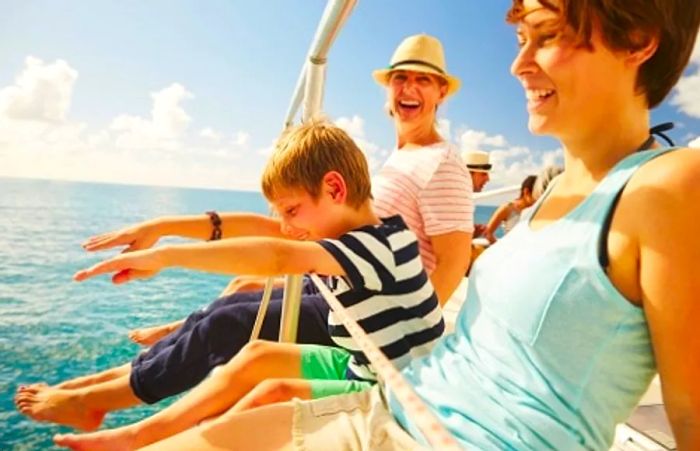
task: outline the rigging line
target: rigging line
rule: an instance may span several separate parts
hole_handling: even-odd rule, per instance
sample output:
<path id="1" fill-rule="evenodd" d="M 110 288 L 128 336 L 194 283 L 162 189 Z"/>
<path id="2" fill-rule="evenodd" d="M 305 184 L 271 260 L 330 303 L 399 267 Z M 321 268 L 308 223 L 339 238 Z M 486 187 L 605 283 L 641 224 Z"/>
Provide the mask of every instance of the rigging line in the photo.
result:
<path id="1" fill-rule="evenodd" d="M 317 274 L 310 274 L 311 278 L 336 315 L 342 322 L 356 343 L 362 350 L 371 363 L 378 376 L 391 388 L 393 393 L 402 405 L 410 414 L 411 421 L 417 425 L 427 440 L 434 449 L 445 450 L 462 450 L 455 440 L 425 405 L 395 367 L 378 347 L 371 340 L 366 333 L 348 313 L 346 309 L 331 292 Z"/>

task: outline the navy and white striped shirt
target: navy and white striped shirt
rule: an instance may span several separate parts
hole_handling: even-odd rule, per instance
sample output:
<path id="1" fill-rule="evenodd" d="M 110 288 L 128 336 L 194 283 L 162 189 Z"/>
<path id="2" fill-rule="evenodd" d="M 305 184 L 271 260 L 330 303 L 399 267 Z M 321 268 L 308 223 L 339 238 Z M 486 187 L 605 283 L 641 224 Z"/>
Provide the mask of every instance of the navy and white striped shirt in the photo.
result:
<path id="1" fill-rule="evenodd" d="M 342 235 L 339 239 L 326 239 L 318 242 L 339 262 L 347 275 L 330 277 L 326 281 L 333 293 L 373 341 L 397 368 L 403 368 L 410 360 L 427 354 L 445 329 L 440 307 L 432 285 L 422 264 L 416 235 L 408 229 L 401 217 L 397 215 L 382 219 L 382 224 L 365 226 Z M 337 345 L 352 353 L 346 376 L 351 379 L 377 380 L 368 360 L 332 311 L 328 320 L 330 336 Z"/>

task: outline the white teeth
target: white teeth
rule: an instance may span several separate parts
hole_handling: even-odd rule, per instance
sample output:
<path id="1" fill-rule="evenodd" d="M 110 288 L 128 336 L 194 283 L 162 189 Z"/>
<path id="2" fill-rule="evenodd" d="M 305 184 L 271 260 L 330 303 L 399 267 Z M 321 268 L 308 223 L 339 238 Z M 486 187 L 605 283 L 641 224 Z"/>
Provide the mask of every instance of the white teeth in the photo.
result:
<path id="1" fill-rule="evenodd" d="M 419 101 L 411 100 L 403 100 L 398 103 L 403 106 L 407 106 L 412 107 L 421 105 Z"/>
<path id="2" fill-rule="evenodd" d="M 529 100 L 538 100 L 547 97 L 555 92 L 553 91 L 555 90 L 543 89 L 526 89 L 526 98 Z"/>

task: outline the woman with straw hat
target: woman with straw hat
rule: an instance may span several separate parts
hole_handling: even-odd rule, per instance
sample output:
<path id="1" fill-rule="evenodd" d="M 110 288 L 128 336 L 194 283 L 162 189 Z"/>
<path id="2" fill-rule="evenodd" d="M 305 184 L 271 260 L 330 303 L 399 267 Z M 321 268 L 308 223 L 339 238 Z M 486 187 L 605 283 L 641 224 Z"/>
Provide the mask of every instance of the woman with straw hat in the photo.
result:
<path id="1" fill-rule="evenodd" d="M 469 264 L 474 207 L 471 198 L 471 178 L 455 148 L 442 138 L 436 128 L 436 111 L 445 99 L 459 90 L 460 81 L 447 72 L 442 45 L 437 38 L 424 34 L 419 34 L 404 39 L 393 54 L 388 67 L 373 72 L 373 78 L 387 90 L 387 108 L 396 129 L 396 148 L 372 182 L 376 209 L 380 215 L 400 213 L 419 238 L 424 262 L 441 302 L 445 302 L 461 281 Z M 465 249 L 456 253 L 454 249 Z"/>
<path id="2" fill-rule="evenodd" d="M 447 301 L 462 280 L 468 266 L 473 218 L 470 177 L 454 147 L 443 140 L 435 128 L 436 112 L 440 104 L 459 88 L 459 80 L 447 73 L 442 45 L 436 38 L 422 34 L 406 38 L 397 48 L 388 67 L 374 72 L 374 77 L 387 91 L 387 105 L 396 129 L 397 147 L 383 167 L 372 180 L 374 204 L 378 216 L 387 217 L 400 214 L 418 238 L 421 257 L 441 305 Z M 224 364 L 244 346 L 250 334 L 258 304 L 246 293 L 246 302 L 240 302 L 238 294 L 219 300 L 202 314 L 194 314 L 183 329 L 170 334 L 129 364 L 53 388 L 42 386 L 19 390 L 18 401 L 32 417 L 64 424 L 85 424 L 94 429 L 103 418 L 103 413 L 161 399 L 181 392 L 199 383 L 214 366 Z M 328 306 L 312 285 L 307 284 L 302 298 L 299 327 L 301 342 L 332 345 L 326 323 Z M 162 232 L 155 221 L 143 224 L 90 241 L 89 250 L 98 250 L 144 240 L 154 243 Z M 261 339 L 276 339 L 281 300 L 277 297 L 268 311 Z M 180 227 L 176 219 L 168 218 L 168 230 L 198 230 L 209 233 L 209 217 L 185 219 Z M 241 216 L 221 214 L 223 237 L 235 236 L 237 230 L 262 230 L 247 226 Z M 273 219 L 264 218 L 266 233 L 278 233 Z M 177 417 L 173 412 L 181 404 L 174 404 L 163 416 Z M 74 412 L 81 412 L 82 418 L 74 418 Z M 151 427 L 160 433 L 163 428 Z"/>
<path id="3" fill-rule="evenodd" d="M 415 360 L 402 373 L 424 405 L 398 405 L 390 382 L 385 402 L 380 386 L 365 392 L 316 400 L 277 404 L 241 413 L 227 413 L 213 421 L 160 442 L 148 449 L 282 449 L 315 450 L 338 449 L 423 449 L 436 429 L 415 426 L 428 409 L 465 450 L 529 449 L 610 450 L 616 424 L 625 420 L 643 395 L 655 372 L 659 371 L 667 411 L 679 450 L 700 450 L 700 341 L 698 337 L 700 274 L 697 258 L 700 245 L 696 216 L 700 195 L 700 154 L 692 149 L 662 148 L 649 135 L 649 112 L 671 91 L 689 61 L 700 28 L 700 4 L 695 0 L 668 0 L 653 2 L 558 0 L 513 0 L 507 19 L 516 26 L 520 48 L 511 69 L 525 90 L 531 132 L 555 136 L 562 142 L 566 169 L 514 229 L 481 257 L 473 269 L 468 292 L 455 332 L 444 337 L 427 357 Z"/>

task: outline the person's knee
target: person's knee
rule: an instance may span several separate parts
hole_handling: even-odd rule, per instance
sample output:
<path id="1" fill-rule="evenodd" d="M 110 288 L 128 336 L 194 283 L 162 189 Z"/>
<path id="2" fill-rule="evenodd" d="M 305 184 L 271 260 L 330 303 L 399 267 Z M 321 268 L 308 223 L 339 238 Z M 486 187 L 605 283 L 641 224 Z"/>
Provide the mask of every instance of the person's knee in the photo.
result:
<path id="1" fill-rule="evenodd" d="M 300 397 L 300 392 L 299 385 L 291 381 L 284 379 L 269 379 L 262 382 L 256 386 L 252 400 L 255 405 L 261 405 L 269 403 L 291 400 L 295 397 Z"/>
<path id="2" fill-rule="evenodd" d="M 271 358 L 275 352 L 276 346 L 278 343 L 271 342 L 263 340 L 254 340 L 247 343 L 242 349 L 241 354 L 250 363 L 263 361 Z"/>

